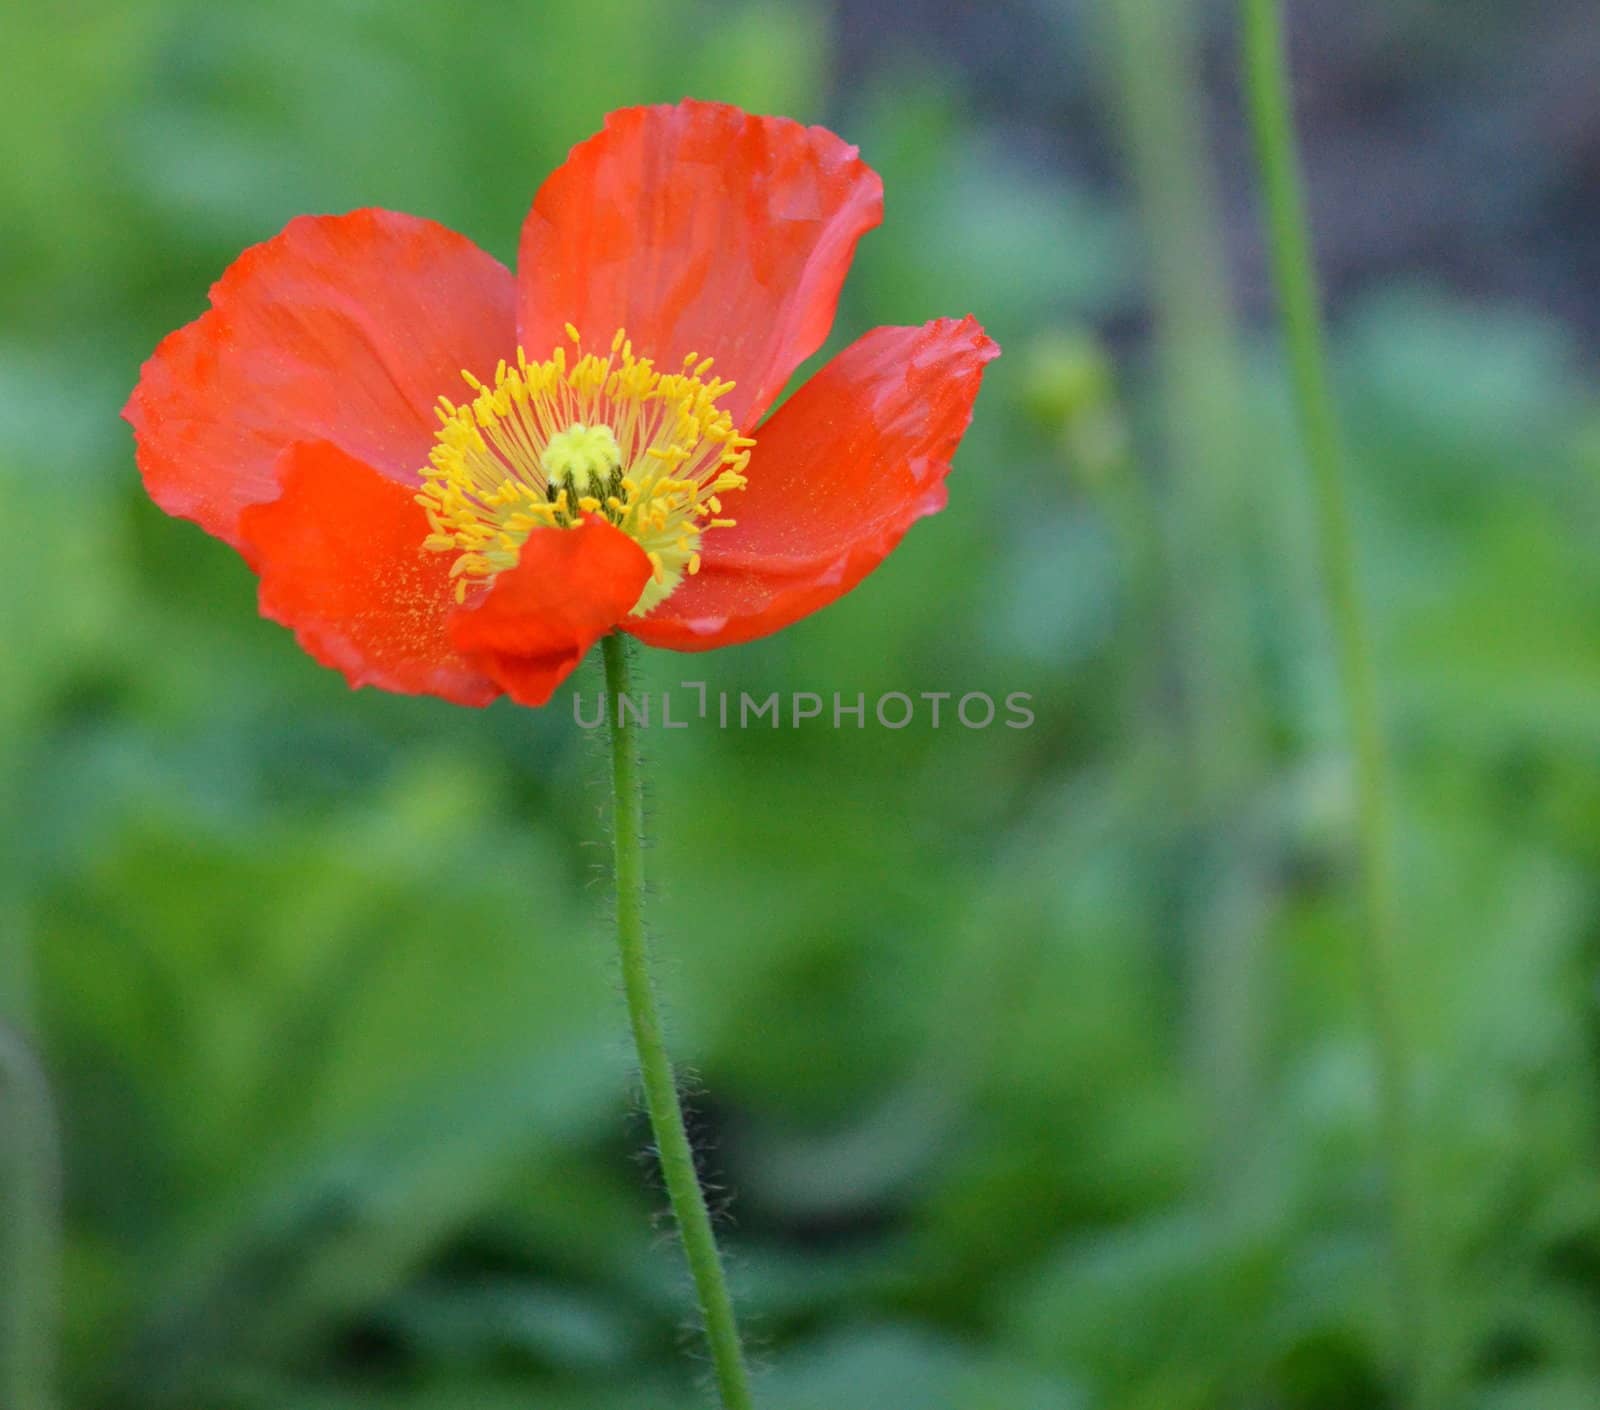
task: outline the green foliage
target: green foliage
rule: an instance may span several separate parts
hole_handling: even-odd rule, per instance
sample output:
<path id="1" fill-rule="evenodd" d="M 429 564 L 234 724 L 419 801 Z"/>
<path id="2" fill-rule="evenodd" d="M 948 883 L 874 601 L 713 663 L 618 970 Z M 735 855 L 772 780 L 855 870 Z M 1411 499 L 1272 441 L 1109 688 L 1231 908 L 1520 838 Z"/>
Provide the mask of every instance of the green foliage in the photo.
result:
<path id="1" fill-rule="evenodd" d="M 693 92 L 835 124 L 886 176 L 888 223 L 865 243 L 833 345 L 873 324 L 976 311 L 1002 344 L 942 514 L 851 598 L 778 638 L 706 657 L 649 656 L 652 685 L 749 692 L 1030 691 L 1034 728 L 652 730 L 652 901 L 676 1046 L 687 1061 L 771 1410 L 1323 1410 L 1376 1406 L 1393 1341 L 1384 1288 L 1370 1061 L 1348 931 L 1349 806 L 1278 366 L 1252 360 L 1245 417 L 1249 675 L 1227 691 L 1266 724 L 1221 812 L 1195 806 L 1181 660 L 1206 656 L 1158 530 L 1171 482 L 1148 436 L 1153 394 L 1137 349 L 1111 374 L 1091 330 L 1134 306 L 1140 251 L 1125 199 L 1042 168 L 952 69 L 850 67 L 820 6 L 791 2 L 410 7 L 294 0 L 269 7 L 87 4 L 7 30 L 0 198 L 0 483 L 10 528 L 0 562 L 0 982 L 40 1037 L 68 1132 L 67 1404 L 127 1410 L 685 1410 L 706 1400 L 679 1356 L 689 1303 L 643 1146 L 606 942 L 600 789 L 566 694 L 542 714 L 351 693 L 258 616 L 238 557 L 144 499 L 117 409 L 158 337 L 201 311 L 203 290 L 235 253 L 299 212 L 379 203 L 442 219 L 507 257 L 536 181 L 614 105 Z M 1600 842 L 1599 420 L 1561 327 L 1426 287 L 1392 287 L 1346 308 L 1338 329 L 1362 533 L 1400 762 L 1410 1023 L 1422 1046 L 1429 1185 L 1458 1403 L 1476 1410 L 1566 1410 L 1600 1401 L 1600 1128 L 1593 991 Z M 1243 858 L 1222 915 L 1257 946 L 1259 1061 L 1220 1163 L 1236 1168 L 1236 1205 L 1215 1194 L 1218 1134 L 1194 1017 L 1211 955 L 1194 937 L 1219 837 Z M 1086 475 L 1040 386 L 1061 368 L 1093 370 L 1094 407 L 1120 438 L 1105 474 Z"/>

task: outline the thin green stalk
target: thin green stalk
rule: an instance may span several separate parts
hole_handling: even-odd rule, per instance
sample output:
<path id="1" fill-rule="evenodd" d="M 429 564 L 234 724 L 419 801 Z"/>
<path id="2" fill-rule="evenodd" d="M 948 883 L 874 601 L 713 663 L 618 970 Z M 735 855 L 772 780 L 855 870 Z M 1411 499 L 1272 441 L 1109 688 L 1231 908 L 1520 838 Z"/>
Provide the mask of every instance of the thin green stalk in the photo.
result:
<path id="1" fill-rule="evenodd" d="M 1334 409 L 1290 96 L 1285 38 L 1279 0 L 1241 0 L 1245 84 L 1264 196 L 1268 237 L 1305 453 L 1311 471 L 1327 607 L 1336 639 L 1339 677 L 1351 740 L 1360 856 L 1360 884 L 1371 1013 L 1377 1051 L 1383 1143 L 1388 1163 L 1398 1325 L 1395 1329 L 1413 1405 L 1431 1408 L 1439 1403 L 1438 1367 L 1430 1307 L 1429 1239 L 1421 1196 L 1413 1110 L 1412 1061 L 1404 1017 L 1399 892 L 1390 804 L 1390 773 L 1369 625 L 1360 586 L 1339 426 Z"/>
<path id="2" fill-rule="evenodd" d="M 637 727 L 624 721 L 618 702 L 631 691 L 626 639 L 614 633 L 603 638 L 602 647 L 610 705 L 617 933 L 624 988 L 648 1112 L 665 1185 L 692 1277 L 724 1410 L 751 1410 L 753 1402 L 732 1303 L 704 1195 L 697 1174 L 652 981 L 643 920 L 642 799 Z"/>
<path id="3" fill-rule="evenodd" d="M 1184 917 L 1189 943 L 1190 1055 L 1209 1116 L 1212 1187 L 1230 1214 L 1251 1209 L 1260 1166 L 1261 1040 L 1265 1019 L 1259 846 L 1244 819 L 1264 732 L 1247 630 L 1251 597 L 1243 538 L 1248 515 L 1241 472 L 1241 371 L 1198 68 L 1195 0 L 1112 0 L 1098 7 L 1109 64 L 1104 66 L 1140 209 L 1155 313 L 1155 347 L 1163 413 L 1162 452 L 1171 472 L 1165 603 L 1177 629 L 1187 775 L 1183 802 L 1195 843 L 1184 867 Z"/>
<path id="4" fill-rule="evenodd" d="M 0 1194 L 0 1404 L 8 1410 L 51 1410 L 55 1403 L 54 1392 L 59 1253 L 59 1164 L 56 1122 L 45 1076 L 22 1032 L 0 1020 L 0 1152 L 5 1157 Z"/>

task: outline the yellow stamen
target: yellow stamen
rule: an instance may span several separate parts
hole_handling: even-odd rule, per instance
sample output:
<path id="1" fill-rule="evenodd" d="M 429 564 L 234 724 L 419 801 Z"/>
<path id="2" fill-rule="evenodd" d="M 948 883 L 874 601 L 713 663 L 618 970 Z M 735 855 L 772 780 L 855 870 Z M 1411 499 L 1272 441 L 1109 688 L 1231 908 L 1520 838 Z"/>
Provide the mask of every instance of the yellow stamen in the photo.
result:
<path id="1" fill-rule="evenodd" d="M 648 613 L 699 568 L 702 533 L 735 523 L 721 515 L 721 495 L 743 488 L 752 439 L 738 434 L 728 413 L 715 405 L 734 384 L 705 376 L 712 360 L 689 356 L 680 373 L 659 373 L 649 358 L 636 358 L 623 330 L 618 328 L 607 357 L 584 353 L 577 328 L 565 326 L 576 352 L 569 367 L 566 347 L 557 347 L 545 362 L 531 363 L 519 346 L 514 367 L 501 361 L 490 384 L 463 370 L 472 399 L 461 406 L 441 396 L 436 413 L 440 423 L 418 498 L 430 524 L 425 549 L 458 554 L 451 568 L 458 601 L 473 587 L 514 566 L 528 534 L 539 527 L 572 528 L 587 515 L 601 515 L 640 543 L 652 565 L 652 577 L 632 610 L 635 616 Z"/>

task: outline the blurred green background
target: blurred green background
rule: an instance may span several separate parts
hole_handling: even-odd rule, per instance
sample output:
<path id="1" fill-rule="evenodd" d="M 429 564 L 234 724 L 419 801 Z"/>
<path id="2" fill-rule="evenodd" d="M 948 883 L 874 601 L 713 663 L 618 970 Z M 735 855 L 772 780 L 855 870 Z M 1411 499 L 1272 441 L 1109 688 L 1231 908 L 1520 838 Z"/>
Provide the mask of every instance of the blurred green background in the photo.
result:
<path id="1" fill-rule="evenodd" d="M 64 1134 L 63 1400 L 73 1410 L 675 1410 L 709 1403 L 631 1078 L 608 936 L 599 763 L 563 695 L 543 713 L 352 693 L 255 612 L 252 578 L 235 555 L 143 497 L 119 408 L 159 336 L 196 316 L 224 265 L 298 213 L 378 205 L 438 218 L 508 261 L 537 183 L 613 106 L 697 94 L 834 126 L 885 176 L 888 221 L 864 242 L 830 348 L 873 325 L 975 311 L 1002 345 L 956 467 L 950 504 L 850 598 L 774 639 L 704 657 L 648 656 L 648 680 L 752 691 L 1031 691 L 1035 727 L 652 732 L 653 915 L 677 1055 L 686 1062 L 768 1410 L 1373 1410 L 1391 1403 L 1381 1175 L 1351 888 L 1351 808 L 1304 486 L 1266 302 L 1225 7 L 1142 0 L 1092 4 L 637 0 L 404 7 L 362 0 L 131 4 L 23 2 L 0 21 L 0 603 L 0 1003 L 48 1068 Z M 1600 1404 L 1600 870 L 1599 245 L 1600 29 L 1582 3 L 1293 6 L 1313 200 L 1330 286 L 1363 554 L 1396 746 L 1408 955 L 1403 1018 L 1420 1051 L 1420 1121 L 1451 1404 L 1479 1410 L 1578 1410 Z"/>

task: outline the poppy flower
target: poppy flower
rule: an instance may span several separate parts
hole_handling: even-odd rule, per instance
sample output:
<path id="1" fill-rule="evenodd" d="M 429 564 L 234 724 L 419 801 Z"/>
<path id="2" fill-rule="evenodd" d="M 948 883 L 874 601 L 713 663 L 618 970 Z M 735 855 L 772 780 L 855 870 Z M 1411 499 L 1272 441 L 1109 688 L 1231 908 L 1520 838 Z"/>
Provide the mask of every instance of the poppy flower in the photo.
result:
<path id="1" fill-rule="evenodd" d="M 260 609 L 351 682 L 481 706 L 500 694 L 541 706 L 600 636 L 619 629 L 650 645 L 691 652 L 747 641 L 781 629 L 848 592 L 886 557 L 914 521 L 943 507 L 948 464 L 970 419 L 983 367 L 999 350 L 972 318 L 874 329 L 836 356 L 763 422 L 793 370 L 823 344 L 858 237 L 881 221 L 882 183 L 853 148 L 828 131 L 715 103 L 618 110 L 540 188 L 522 230 L 516 276 L 461 235 L 427 220 L 377 209 L 294 219 L 279 235 L 242 253 L 211 290 L 209 311 L 159 344 L 123 412 L 136 434 L 138 465 L 154 502 L 235 547 L 258 575 Z"/>

